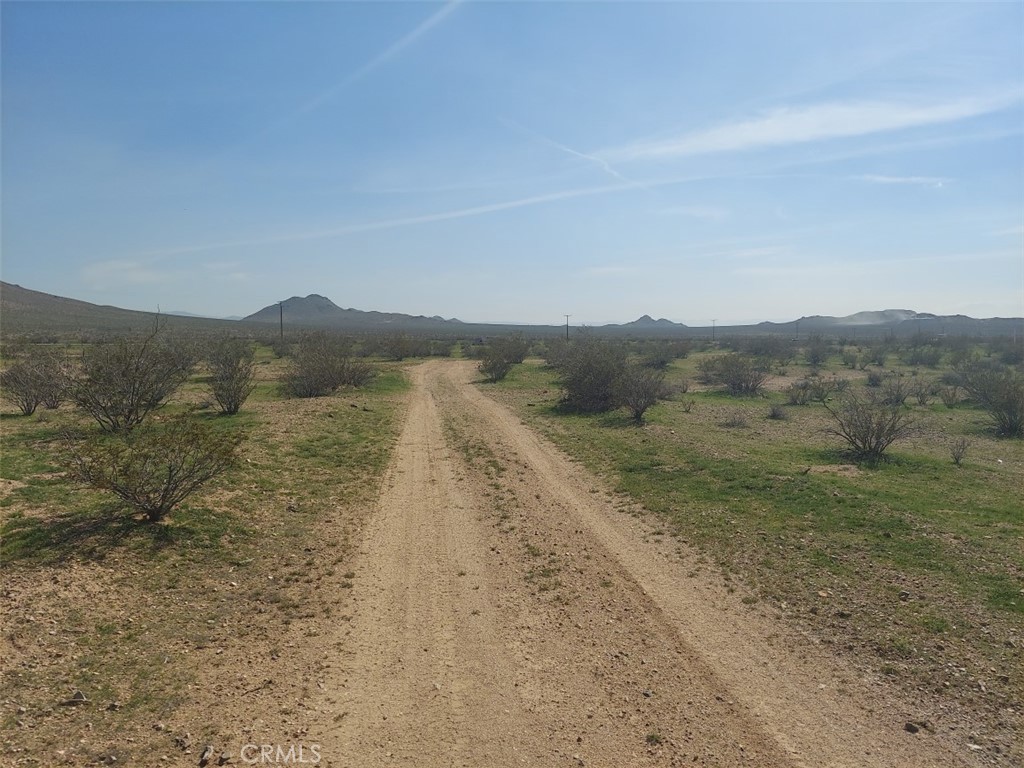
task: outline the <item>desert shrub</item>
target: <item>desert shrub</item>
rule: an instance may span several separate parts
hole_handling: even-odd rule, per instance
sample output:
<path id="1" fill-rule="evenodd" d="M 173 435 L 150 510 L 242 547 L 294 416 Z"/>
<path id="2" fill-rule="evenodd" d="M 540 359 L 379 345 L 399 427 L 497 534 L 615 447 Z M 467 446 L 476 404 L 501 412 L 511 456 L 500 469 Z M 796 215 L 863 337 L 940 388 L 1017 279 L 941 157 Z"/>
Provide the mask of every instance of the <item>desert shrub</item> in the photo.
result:
<path id="1" fill-rule="evenodd" d="M 904 360 L 908 365 L 917 366 L 921 365 L 932 368 L 937 367 L 942 362 L 943 351 L 941 348 L 930 345 L 914 345 L 908 349 L 903 356 Z"/>
<path id="2" fill-rule="evenodd" d="M 805 379 L 791 383 L 784 391 L 787 397 L 787 402 L 792 405 L 806 405 L 811 399 L 811 382 Z"/>
<path id="3" fill-rule="evenodd" d="M 876 344 L 870 347 L 867 352 L 867 358 L 870 363 L 880 367 L 884 367 L 888 358 L 890 350 L 889 345 L 883 343 L 881 344 Z"/>
<path id="4" fill-rule="evenodd" d="M 1005 367 L 976 363 L 963 366 L 958 370 L 964 390 L 986 411 L 994 423 L 997 434 L 1009 437 L 1024 437 L 1024 374 Z"/>
<path id="5" fill-rule="evenodd" d="M 717 376 L 719 381 L 725 385 L 730 394 L 737 395 L 755 395 L 760 392 L 769 376 L 768 369 L 765 361 L 740 354 L 733 353 L 717 358 Z"/>
<path id="6" fill-rule="evenodd" d="M 152 522 L 160 521 L 178 504 L 210 480 L 235 464 L 240 436 L 226 434 L 185 415 L 160 423 L 149 422 L 129 432 L 115 435 L 66 435 L 70 473 L 77 480 L 98 489 L 110 491 L 126 502 Z"/>
<path id="7" fill-rule="evenodd" d="M 885 378 L 881 391 L 882 401 L 887 404 L 903 406 L 911 393 L 911 387 L 904 378 L 897 374 L 891 374 Z"/>
<path id="8" fill-rule="evenodd" d="M 691 399 L 681 402 L 681 408 L 684 413 L 690 413 L 696 404 L 695 400 L 691 398 Z"/>
<path id="9" fill-rule="evenodd" d="M 965 437 L 960 437 L 953 442 L 950 447 L 950 454 L 953 461 L 957 467 L 961 466 L 962 462 L 965 457 L 970 444 L 970 443 Z"/>
<path id="10" fill-rule="evenodd" d="M 891 444 L 909 434 L 912 420 L 908 411 L 900 404 L 888 402 L 878 393 L 857 394 L 854 390 L 848 390 L 834 405 L 827 402 L 823 404 L 836 424 L 828 431 L 843 439 L 850 447 L 856 459 L 866 461 L 878 461 Z"/>
<path id="11" fill-rule="evenodd" d="M 231 415 L 237 413 L 254 388 L 255 362 L 253 345 L 247 341 L 235 338 L 225 337 L 215 342 L 208 354 L 207 361 L 210 372 L 210 388 L 211 394 L 223 413 Z"/>
<path id="12" fill-rule="evenodd" d="M 31 360 L 22 359 L 16 361 L 0 374 L 0 386 L 5 397 L 15 403 L 25 416 L 32 415 L 38 406 L 43 402 L 45 385 L 45 381 L 42 377 L 38 368 Z"/>
<path id="13" fill-rule="evenodd" d="M 511 336 L 492 339 L 490 344 L 481 348 L 478 353 L 480 358 L 478 369 L 489 381 L 496 382 L 505 378 L 515 364 L 522 363 L 529 350 L 529 344 L 520 333 Z"/>
<path id="14" fill-rule="evenodd" d="M 720 382 L 719 373 L 719 356 L 706 357 L 698 361 L 697 366 L 697 380 L 701 383 L 707 385 L 714 385 Z"/>
<path id="15" fill-rule="evenodd" d="M 855 369 L 858 364 L 858 354 L 853 350 L 845 350 L 842 354 L 842 361 L 843 365 L 851 369 Z"/>
<path id="16" fill-rule="evenodd" d="M 728 428 L 745 428 L 749 426 L 749 423 L 746 414 L 740 410 L 733 410 L 728 413 L 720 423 L 720 426 Z"/>
<path id="17" fill-rule="evenodd" d="M 866 386 L 872 388 L 877 388 L 881 386 L 885 378 L 881 371 L 869 371 L 865 383 Z"/>
<path id="18" fill-rule="evenodd" d="M 280 388 L 286 396 L 307 398 L 331 395 L 341 386 L 362 387 L 374 377 L 374 369 L 368 362 L 353 359 L 351 355 L 351 343 L 346 339 L 320 331 L 305 334 L 294 347 L 287 366 L 280 380 Z"/>
<path id="19" fill-rule="evenodd" d="M 778 403 L 775 403 L 770 406 L 768 413 L 768 418 L 772 420 L 784 420 L 788 419 L 788 414 L 784 406 Z"/>
<path id="20" fill-rule="evenodd" d="M 804 350 L 804 356 L 807 363 L 813 368 L 817 368 L 824 364 L 833 351 L 833 346 L 820 336 L 814 335 L 810 337 L 807 345 Z"/>
<path id="21" fill-rule="evenodd" d="M 779 366 L 783 366 L 791 362 L 795 355 L 795 344 L 788 339 L 778 336 L 761 336 L 748 339 L 742 346 L 742 351 L 750 356 L 763 359 Z"/>
<path id="22" fill-rule="evenodd" d="M 79 369 L 67 379 L 67 392 L 70 400 L 96 420 L 103 431 L 118 432 L 132 429 L 143 421 L 150 412 L 162 406 L 187 379 L 196 361 L 196 351 L 193 345 L 165 335 L 159 329 L 140 340 L 118 339 L 89 346 L 83 350 Z"/>
<path id="23" fill-rule="evenodd" d="M 960 401 L 960 391 L 959 386 L 953 385 L 939 387 L 938 394 L 945 407 L 952 408 Z"/>
<path id="24" fill-rule="evenodd" d="M 616 382 L 625 368 L 626 353 L 622 345 L 582 335 L 566 348 L 564 358 L 559 362 L 558 369 L 560 373 L 559 383 L 563 391 L 562 406 L 569 410 L 585 413 L 593 413 L 609 411 L 616 407 Z"/>
<path id="25" fill-rule="evenodd" d="M 914 397 L 919 405 L 923 406 L 927 406 L 936 392 L 936 385 L 931 380 L 923 378 L 918 378 L 910 387 L 911 393 Z"/>
<path id="26" fill-rule="evenodd" d="M 827 378 L 813 378 L 809 380 L 809 398 L 814 401 L 819 402 L 825 402 L 834 392 L 838 390 L 838 379 L 835 377 Z"/>
<path id="27" fill-rule="evenodd" d="M 629 411 L 635 423 L 641 424 L 646 411 L 667 395 L 663 372 L 643 365 L 628 365 L 621 372 L 615 384 L 615 394 L 616 402 Z"/>
<path id="28" fill-rule="evenodd" d="M 641 361 L 644 366 L 659 370 L 664 370 L 676 359 L 681 359 L 688 356 L 691 344 L 687 340 L 662 341 L 647 341 L 641 348 L 640 353 Z"/>

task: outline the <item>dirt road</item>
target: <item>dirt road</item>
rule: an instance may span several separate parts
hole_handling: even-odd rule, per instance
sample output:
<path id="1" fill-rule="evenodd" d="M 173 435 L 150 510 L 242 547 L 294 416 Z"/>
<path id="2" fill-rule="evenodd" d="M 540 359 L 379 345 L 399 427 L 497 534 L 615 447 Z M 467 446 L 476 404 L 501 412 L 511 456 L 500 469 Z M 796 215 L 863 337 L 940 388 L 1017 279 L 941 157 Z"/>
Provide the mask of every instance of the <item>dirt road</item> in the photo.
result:
<path id="1" fill-rule="evenodd" d="M 748 609 L 706 569 L 697 574 L 697 555 L 675 545 L 653 543 L 645 522 L 626 513 L 600 480 L 587 473 L 472 385 L 473 365 L 442 360 L 415 367 L 407 420 L 383 488 L 378 510 L 365 533 L 353 595 L 355 608 L 344 637 L 345 655 L 333 660 L 324 687 L 324 710 L 334 714 L 320 741 L 324 764 L 334 766 L 633 766 L 656 765 L 755 766 L 954 766 L 964 764 L 962 750 L 938 735 L 904 731 L 907 721 L 940 719 L 941 713 L 910 711 L 885 689 L 771 618 Z"/>

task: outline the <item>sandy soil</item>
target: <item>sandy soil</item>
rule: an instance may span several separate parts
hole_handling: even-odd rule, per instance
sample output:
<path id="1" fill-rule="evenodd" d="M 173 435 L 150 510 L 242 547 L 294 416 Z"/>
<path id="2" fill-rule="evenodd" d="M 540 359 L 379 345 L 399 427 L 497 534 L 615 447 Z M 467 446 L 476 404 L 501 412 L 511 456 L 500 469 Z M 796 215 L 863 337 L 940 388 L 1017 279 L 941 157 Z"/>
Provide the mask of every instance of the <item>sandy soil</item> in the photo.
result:
<path id="1" fill-rule="evenodd" d="M 611 766 L 674 765 L 739 766 L 952 766 L 974 764 L 972 752 L 942 728 L 942 712 L 921 711 L 785 625 L 742 604 L 740 592 L 730 595 L 695 553 L 658 537 L 597 479 L 525 427 L 517 417 L 473 386 L 473 364 L 437 361 L 412 369 L 413 387 L 406 423 L 387 475 L 377 511 L 365 529 L 352 592 L 352 619 L 323 645 L 344 649 L 328 660 L 316 709 L 323 714 L 304 740 L 318 742 L 323 766 Z M 904 729 L 908 722 L 929 723 L 914 734 Z"/>

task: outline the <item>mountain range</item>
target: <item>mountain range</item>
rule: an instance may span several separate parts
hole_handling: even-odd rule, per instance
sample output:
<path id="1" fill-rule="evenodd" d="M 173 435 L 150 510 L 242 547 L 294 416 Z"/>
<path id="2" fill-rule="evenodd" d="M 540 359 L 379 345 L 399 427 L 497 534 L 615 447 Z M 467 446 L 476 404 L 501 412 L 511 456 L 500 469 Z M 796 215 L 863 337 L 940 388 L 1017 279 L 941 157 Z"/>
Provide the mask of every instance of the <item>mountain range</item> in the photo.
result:
<path id="1" fill-rule="evenodd" d="M 265 332 L 268 326 L 276 330 L 282 320 L 286 329 L 318 328 L 357 333 L 395 332 L 469 338 L 519 331 L 532 336 L 564 335 L 566 326 L 466 323 L 454 318 L 341 308 L 325 296 L 312 294 L 269 305 L 241 319 L 210 319 L 178 313 L 160 315 L 161 321 L 176 327 L 212 332 L 244 329 L 247 333 Z M 917 333 L 982 336 L 1024 334 L 1024 318 L 999 318 L 977 319 L 962 315 L 938 315 L 897 308 L 879 311 L 867 311 L 841 317 L 813 315 L 785 323 L 769 322 L 736 326 L 718 326 L 713 331 L 720 335 L 752 335 L 769 334 L 803 336 L 814 333 L 859 337 L 888 335 L 909 336 Z M 143 331 L 154 326 L 156 314 L 98 305 L 28 289 L 0 281 L 0 328 L 4 335 L 31 333 L 118 333 Z M 690 326 L 645 315 L 629 323 L 594 326 L 592 331 L 608 336 L 661 338 L 710 335 L 711 328 Z"/>

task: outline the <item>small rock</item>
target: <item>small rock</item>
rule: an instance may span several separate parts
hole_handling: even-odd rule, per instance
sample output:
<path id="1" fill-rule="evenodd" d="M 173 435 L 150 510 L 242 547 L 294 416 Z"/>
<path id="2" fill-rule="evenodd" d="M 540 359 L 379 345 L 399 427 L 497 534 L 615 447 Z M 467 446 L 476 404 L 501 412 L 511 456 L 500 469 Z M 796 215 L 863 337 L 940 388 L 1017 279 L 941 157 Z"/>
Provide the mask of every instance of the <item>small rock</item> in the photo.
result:
<path id="1" fill-rule="evenodd" d="M 120 702 L 114 701 L 109 704 L 106 709 L 109 711 L 118 711 L 122 706 Z"/>
<path id="2" fill-rule="evenodd" d="M 906 601 L 910 599 L 911 595 L 909 591 L 904 590 L 899 592 L 899 600 Z"/>
<path id="3" fill-rule="evenodd" d="M 227 752 L 223 752 L 218 758 L 217 765 L 222 766 L 230 762 L 231 760 L 231 755 Z"/>
<path id="4" fill-rule="evenodd" d="M 76 706 L 90 703 L 89 699 L 85 695 L 82 691 L 76 689 L 71 698 L 62 702 L 66 706 Z"/>
<path id="5" fill-rule="evenodd" d="M 920 729 L 915 723 L 907 721 L 904 726 L 904 730 L 912 734 L 918 733 Z"/>
<path id="6" fill-rule="evenodd" d="M 206 745 L 200 757 L 199 762 L 200 767 L 204 768 L 212 757 L 214 752 L 214 747 L 211 745 Z"/>
<path id="7" fill-rule="evenodd" d="M 646 698 L 650 698 L 653 696 L 653 692 L 649 689 L 645 689 L 643 692 L 643 696 Z"/>

